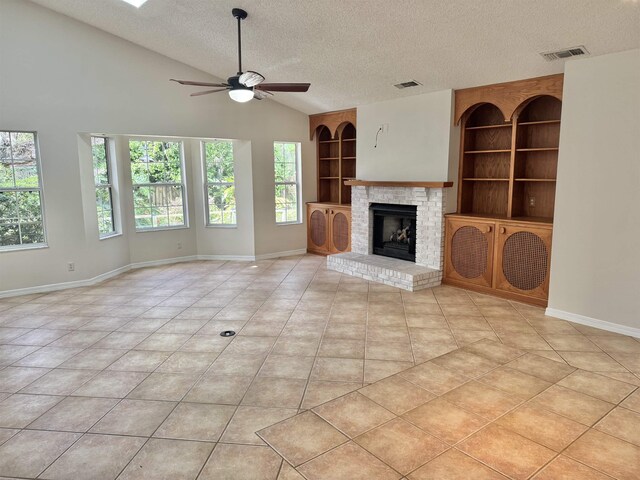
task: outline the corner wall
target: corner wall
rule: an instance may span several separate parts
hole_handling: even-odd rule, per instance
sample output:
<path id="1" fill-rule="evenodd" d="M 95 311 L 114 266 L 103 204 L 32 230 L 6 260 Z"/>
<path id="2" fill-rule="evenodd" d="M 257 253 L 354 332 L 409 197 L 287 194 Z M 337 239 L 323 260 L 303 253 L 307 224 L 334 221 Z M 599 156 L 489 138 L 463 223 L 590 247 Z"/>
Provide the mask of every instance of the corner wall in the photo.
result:
<path id="1" fill-rule="evenodd" d="M 634 335 L 640 336 L 640 58 L 640 49 L 626 52 L 567 62 L 565 68 L 563 103 L 552 253 L 550 294 L 548 314 L 554 316 Z"/>

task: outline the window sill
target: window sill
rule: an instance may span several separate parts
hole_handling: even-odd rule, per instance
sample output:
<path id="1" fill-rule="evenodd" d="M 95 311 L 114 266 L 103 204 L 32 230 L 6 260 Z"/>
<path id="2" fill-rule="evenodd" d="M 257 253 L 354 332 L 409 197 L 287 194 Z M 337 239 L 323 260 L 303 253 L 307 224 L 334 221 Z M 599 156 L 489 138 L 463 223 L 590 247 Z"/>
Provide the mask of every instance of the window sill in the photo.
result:
<path id="1" fill-rule="evenodd" d="M 122 236 L 123 235 L 122 232 L 116 232 L 107 235 L 101 236 L 99 236 L 99 240 L 101 241 L 110 239 Z"/>
<path id="2" fill-rule="evenodd" d="M 237 224 L 229 225 L 221 224 L 219 225 L 213 224 L 209 225 L 205 225 L 205 228 L 218 229 L 236 229 L 238 228 Z"/>
<path id="3" fill-rule="evenodd" d="M 30 250 L 42 249 L 49 248 L 48 244 L 44 243 L 45 244 L 34 244 L 24 245 L 8 246 L 0 247 L 0 253 L 11 252 L 16 252 Z"/>
<path id="4" fill-rule="evenodd" d="M 178 226 L 174 227 L 169 227 L 155 228 L 137 229 L 136 228 L 135 233 L 147 233 L 164 231 L 183 230 L 187 230 L 191 227 L 187 226 Z"/>

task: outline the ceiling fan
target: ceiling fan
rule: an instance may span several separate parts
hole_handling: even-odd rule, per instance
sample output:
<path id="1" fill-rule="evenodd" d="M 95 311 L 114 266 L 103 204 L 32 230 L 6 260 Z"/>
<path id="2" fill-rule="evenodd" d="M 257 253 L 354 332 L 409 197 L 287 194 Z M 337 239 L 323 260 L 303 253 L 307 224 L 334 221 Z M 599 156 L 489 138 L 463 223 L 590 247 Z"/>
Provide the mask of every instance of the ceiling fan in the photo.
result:
<path id="1" fill-rule="evenodd" d="M 228 78 L 226 83 L 212 83 L 193 81 L 169 79 L 183 85 L 210 87 L 215 87 L 214 89 L 193 93 L 190 96 L 197 96 L 224 91 L 228 91 L 231 99 L 238 102 L 247 102 L 254 98 L 261 100 L 268 95 L 273 95 L 273 92 L 307 92 L 310 86 L 310 83 L 263 83 L 265 77 L 259 73 L 254 71 L 242 72 L 241 29 L 241 22 L 249 16 L 245 10 L 238 8 L 232 8 L 232 15 L 237 19 L 238 25 L 238 60 L 239 66 L 237 74 Z"/>

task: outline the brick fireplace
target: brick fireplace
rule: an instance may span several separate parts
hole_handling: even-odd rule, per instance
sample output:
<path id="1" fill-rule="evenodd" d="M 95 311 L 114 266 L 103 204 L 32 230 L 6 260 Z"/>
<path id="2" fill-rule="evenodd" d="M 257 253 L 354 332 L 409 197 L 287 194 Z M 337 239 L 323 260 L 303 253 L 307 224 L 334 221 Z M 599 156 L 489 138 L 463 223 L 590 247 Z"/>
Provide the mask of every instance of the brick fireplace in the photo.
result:
<path id="1" fill-rule="evenodd" d="M 444 224 L 445 202 L 444 188 L 450 187 L 452 182 L 382 182 L 354 180 L 345 183 L 351 184 L 352 214 L 351 252 L 327 256 L 327 267 L 332 270 L 412 291 L 440 285 L 444 262 Z M 376 204 L 407 206 L 415 206 L 416 213 L 414 241 L 415 245 L 415 262 L 374 254 L 373 230 L 374 226 L 374 214 L 370 206 Z"/>

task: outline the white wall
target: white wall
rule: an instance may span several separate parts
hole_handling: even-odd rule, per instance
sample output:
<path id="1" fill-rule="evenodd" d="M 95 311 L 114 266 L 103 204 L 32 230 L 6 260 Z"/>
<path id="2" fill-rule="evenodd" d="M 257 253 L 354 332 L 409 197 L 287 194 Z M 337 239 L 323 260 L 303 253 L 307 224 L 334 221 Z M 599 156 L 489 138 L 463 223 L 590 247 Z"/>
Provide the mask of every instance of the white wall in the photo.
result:
<path id="1" fill-rule="evenodd" d="M 81 23 L 25 1 L 3 0 L 0 4 L 0 129 L 37 130 L 41 152 L 49 249 L 0 252 L 0 291 L 86 279 L 133 262 L 171 258 L 201 253 L 245 256 L 306 248 L 306 225 L 275 227 L 274 222 L 273 175 L 273 140 L 301 141 L 304 174 L 303 201 L 315 200 L 315 149 L 308 139 L 307 116 L 272 101 L 252 102 L 242 105 L 231 101 L 224 93 L 204 97 L 190 98 L 191 89 L 169 82 L 169 78 L 217 80 L 204 73 Z M 243 200 L 252 201 L 255 207 L 255 230 L 252 243 L 246 240 L 248 218 L 241 219 L 238 230 L 217 231 L 203 227 L 199 173 L 192 162 L 187 164 L 187 176 L 194 183 L 189 187 L 190 229 L 161 232 L 135 233 L 131 213 L 131 193 L 126 165 L 121 164 L 123 236 L 100 241 L 89 204 L 90 192 L 85 182 L 92 181 L 85 167 L 80 168 L 82 145 L 77 139 L 80 132 L 117 134 L 239 139 L 243 172 L 251 165 L 251 178 L 239 179 L 252 191 Z M 76 262 L 76 272 L 67 272 L 66 263 Z M 117 149 L 122 159 L 126 146 L 120 140 Z"/>
<path id="2" fill-rule="evenodd" d="M 453 126 L 453 90 L 444 90 L 436 92 L 375 103 L 358 107 L 357 178 L 368 180 L 423 181 L 456 181 L 459 143 L 459 127 Z M 455 211 L 454 189 L 448 189 L 447 212 Z M 378 133 L 376 148 L 376 134 L 381 125 L 388 126 L 388 131 Z"/>
<path id="3" fill-rule="evenodd" d="M 638 329 L 631 333 L 640 334 L 640 49 L 615 54 L 568 62 L 565 69 L 562 118 L 552 253 L 549 314 L 569 319 L 585 320 L 596 319 Z"/>

